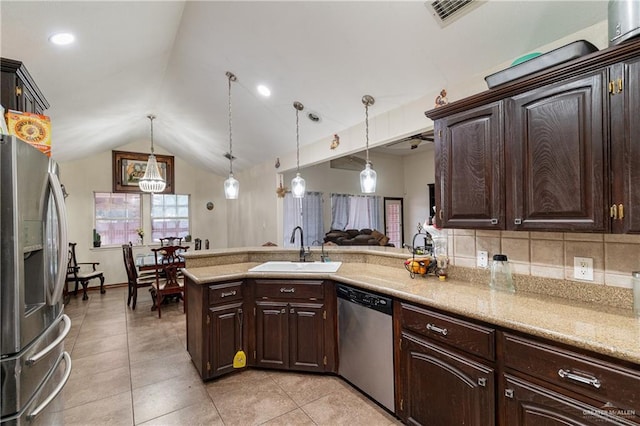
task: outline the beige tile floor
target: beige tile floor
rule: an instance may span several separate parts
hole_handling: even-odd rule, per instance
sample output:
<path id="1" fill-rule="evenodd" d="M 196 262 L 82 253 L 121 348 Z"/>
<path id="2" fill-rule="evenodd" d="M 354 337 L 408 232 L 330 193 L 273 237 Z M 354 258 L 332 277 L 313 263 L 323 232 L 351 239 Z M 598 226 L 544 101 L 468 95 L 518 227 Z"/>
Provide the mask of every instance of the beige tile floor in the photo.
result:
<path id="1" fill-rule="evenodd" d="M 72 327 L 64 348 L 71 353 L 73 369 L 71 376 L 63 392 L 65 406 L 64 419 L 66 425 L 329 425 L 392 425 L 400 422 L 338 377 L 259 370 L 247 370 L 210 382 L 202 382 L 186 351 L 185 320 L 181 304 L 170 304 L 163 308 L 163 319 L 157 319 L 157 312 L 150 312 L 151 300 L 146 289 L 141 289 L 137 308 L 134 312 L 126 306 L 126 288 L 108 289 L 104 295 L 92 290 L 87 301 L 82 301 L 81 296 L 73 297 L 64 310 L 72 320 Z"/>

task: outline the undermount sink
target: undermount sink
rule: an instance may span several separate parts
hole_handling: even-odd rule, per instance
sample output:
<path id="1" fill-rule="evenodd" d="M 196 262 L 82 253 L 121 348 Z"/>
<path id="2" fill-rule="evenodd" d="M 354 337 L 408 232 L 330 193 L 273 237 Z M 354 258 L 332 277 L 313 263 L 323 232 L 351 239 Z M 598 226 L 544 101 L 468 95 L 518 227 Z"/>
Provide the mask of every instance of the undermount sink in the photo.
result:
<path id="1" fill-rule="evenodd" d="M 249 272 L 267 272 L 290 273 L 321 273 L 336 272 L 343 262 L 304 262 L 282 261 L 269 261 L 249 269 Z"/>

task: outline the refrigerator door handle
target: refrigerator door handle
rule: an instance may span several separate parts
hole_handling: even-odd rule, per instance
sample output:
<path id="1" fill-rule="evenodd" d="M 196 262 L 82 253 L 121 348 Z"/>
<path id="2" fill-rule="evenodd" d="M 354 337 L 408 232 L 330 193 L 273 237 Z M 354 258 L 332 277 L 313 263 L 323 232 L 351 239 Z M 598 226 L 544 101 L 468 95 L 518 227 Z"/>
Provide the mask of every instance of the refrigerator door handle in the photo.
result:
<path id="1" fill-rule="evenodd" d="M 71 358 L 68 352 L 64 351 L 61 355 L 60 360 L 55 364 L 54 371 L 58 367 L 61 360 L 64 359 L 66 366 L 66 370 L 64 376 L 62 380 L 45 400 L 29 414 L 28 414 L 26 418 L 29 422 L 35 419 L 58 395 L 66 384 L 70 376 L 72 367 Z"/>
<path id="2" fill-rule="evenodd" d="M 52 293 L 47 292 L 47 296 L 52 298 L 46 302 L 50 305 L 55 305 L 61 298 L 65 284 L 67 272 L 68 258 L 69 254 L 68 249 L 67 220 L 63 194 L 60 182 L 56 174 L 49 171 L 49 181 L 58 215 L 58 222 L 60 241 L 60 249 L 58 255 L 58 274 L 55 281 L 55 286 Z"/>
<path id="3" fill-rule="evenodd" d="M 64 321 L 65 326 L 61 334 L 50 344 L 42 350 L 35 355 L 30 357 L 26 361 L 26 365 L 31 366 L 39 361 L 56 347 L 60 343 L 65 339 L 69 332 L 71 327 L 71 321 L 69 317 L 64 313 L 51 327 L 50 329 L 55 329 L 60 321 Z"/>

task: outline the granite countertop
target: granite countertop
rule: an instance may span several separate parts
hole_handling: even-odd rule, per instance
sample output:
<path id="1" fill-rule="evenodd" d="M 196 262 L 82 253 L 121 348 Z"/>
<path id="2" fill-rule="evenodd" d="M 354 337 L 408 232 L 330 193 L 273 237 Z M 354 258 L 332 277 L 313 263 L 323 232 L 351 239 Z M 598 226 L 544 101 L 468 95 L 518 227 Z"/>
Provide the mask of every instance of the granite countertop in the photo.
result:
<path id="1" fill-rule="evenodd" d="M 640 364 L 640 318 L 608 308 L 604 308 L 594 304 L 528 293 L 513 294 L 494 291 L 487 287 L 456 280 L 439 281 L 434 276 L 410 278 L 408 273 L 401 268 L 365 263 L 343 263 L 336 273 L 261 273 L 247 272 L 261 262 L 243 262 L 231 264 L 190 268 L 185 270 L 185 274 L 196 283 L 201 284 L 247 278 L 325 278 L 392 296 L 407 301 L 439 309 L 488 323 L 574 346 L 619 359 Z"/>

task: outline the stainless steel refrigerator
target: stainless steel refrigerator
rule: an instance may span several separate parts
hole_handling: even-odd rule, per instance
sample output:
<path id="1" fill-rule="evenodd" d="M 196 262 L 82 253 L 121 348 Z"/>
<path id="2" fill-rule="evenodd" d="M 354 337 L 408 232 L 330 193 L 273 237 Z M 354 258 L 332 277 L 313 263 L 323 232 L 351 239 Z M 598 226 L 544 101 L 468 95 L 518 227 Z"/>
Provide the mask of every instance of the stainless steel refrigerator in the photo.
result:
<path id="1" fill-rule="evenodd" d="M 71 358 L 64 350 L 64 340 L 69 332 L 71 321 L 63 311 L 62 293 L 65 283 L 68 254 L 65 205 L 56 163 L 28 144 L 12 136 L 0 135 L 0 317 L 1 323 L 0 346 L 0 407 L 0 422 L 1 426 L 27 424 L 62 424 L 62 401 L 61 392 L 71 373 Z"/>

